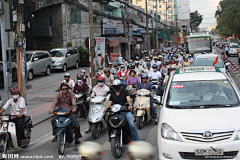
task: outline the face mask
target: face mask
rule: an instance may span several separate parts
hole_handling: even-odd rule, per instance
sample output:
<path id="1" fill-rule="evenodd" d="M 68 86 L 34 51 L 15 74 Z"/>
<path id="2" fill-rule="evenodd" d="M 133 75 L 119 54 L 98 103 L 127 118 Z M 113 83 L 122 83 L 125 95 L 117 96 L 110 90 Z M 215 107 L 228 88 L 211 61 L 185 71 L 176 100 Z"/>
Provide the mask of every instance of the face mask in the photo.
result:
<path id="1" fill-rule="evenodd" d="M 125 62 L 125 60 L 122 61 Z"/>
<path id="2" fill-rule="evenodd" d="M 121 70 L 124 70 L 124 68 L 121 68 Z"/>
<path id="3" fill-rule="evenodd" d="M 15 100 L 19 98 L 19 95 L 13 95 L 14 96 L 12 96 L 14 100 L 15 98 Z"/>
<path id="4" fill-rule="evenodd" d="M 154 72 L 158 70 L 157 69 L 153 69 Z"/>
<path id="5" fill-rule="evenodd" d="M 105 84 L 103 83 L 98 83 L 98 86 L 101 87 Z"/>
<path id="6" fill-rule="evenodd" d="M 78 83 L 81 84 L 82 82 L 82 80 L 78 80 Z"/>

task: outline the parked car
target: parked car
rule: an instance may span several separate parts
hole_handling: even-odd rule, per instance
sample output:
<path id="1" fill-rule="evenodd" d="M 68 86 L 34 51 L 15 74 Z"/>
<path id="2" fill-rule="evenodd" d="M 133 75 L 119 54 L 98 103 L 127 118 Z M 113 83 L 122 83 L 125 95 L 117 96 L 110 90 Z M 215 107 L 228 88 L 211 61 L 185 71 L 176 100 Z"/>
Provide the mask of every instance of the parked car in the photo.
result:
<path id="1" fill-rule="evenodd" d="M 238 56 L 238 51 L 237 51 L 239 47 L 239 44 L 235 43 L 231 43 L 229 46 L 229 57 L 230 55 L 234 55 Z"/>
<path id="2" fill-rule="evenodd" d="M 78 68 L 79 66 L 80 58 L 78 50 L 76 48 L 72 48 L 72 47 L 70 48 L 56 48 L 51 50 L 50 53 L 50 54 L 52 58 L 52 63 L 53 69 L 59 70 L 59 69 L 64 71 L 64 73 L 67 69 L 68 68 L 73 67 Z"/>
<path id="3" fill-rule="evenodd" d="M 51 57 L 48 52 L 49 51 L 43 51 L 39 50 L 37 51 L 27 51 L 26 53 L 27 71 L 28 75 L 27 73 L 28 80 L 32 80 L 35 74 L 45 73 L 46 76 L 49 76 L 51 72 L 52 66 L 52 61 Z"/>

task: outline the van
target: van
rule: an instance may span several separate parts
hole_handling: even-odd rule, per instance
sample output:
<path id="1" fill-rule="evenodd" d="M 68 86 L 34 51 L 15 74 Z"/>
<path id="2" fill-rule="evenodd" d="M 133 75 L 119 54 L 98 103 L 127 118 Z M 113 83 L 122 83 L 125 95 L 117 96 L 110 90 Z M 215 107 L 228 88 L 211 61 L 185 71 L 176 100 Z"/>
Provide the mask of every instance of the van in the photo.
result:
<path id="1" fill-rule="evenodd" d="M 239 44 L 235 43 L 230 43 L 229 48 L 229 56 L 232 55 L 236 55 L 237 56 L 238 55 L 238 51 L 237 51 L 239 47 Z"/>

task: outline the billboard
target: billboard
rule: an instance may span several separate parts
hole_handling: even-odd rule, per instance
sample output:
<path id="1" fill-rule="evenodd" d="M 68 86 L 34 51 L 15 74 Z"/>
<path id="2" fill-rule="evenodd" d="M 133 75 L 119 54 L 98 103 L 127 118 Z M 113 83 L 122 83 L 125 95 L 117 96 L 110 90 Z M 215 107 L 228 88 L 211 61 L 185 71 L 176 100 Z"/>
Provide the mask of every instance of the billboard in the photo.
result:
<path id="1" fill-rule="evenodd" d="M 189 0 L 177 0 L 178 10 L 178 18 L 179 20 L 186 19 L 190 19 L 190 7 Z"/>

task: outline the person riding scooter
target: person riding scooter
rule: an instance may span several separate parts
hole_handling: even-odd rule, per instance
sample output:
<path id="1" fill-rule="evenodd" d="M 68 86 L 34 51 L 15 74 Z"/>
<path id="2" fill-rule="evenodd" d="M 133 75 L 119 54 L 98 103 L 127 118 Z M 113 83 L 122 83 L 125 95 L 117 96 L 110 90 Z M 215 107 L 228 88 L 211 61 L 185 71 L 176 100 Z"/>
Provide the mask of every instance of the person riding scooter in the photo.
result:
<path id="1" fill-rule="evenodd" d="M 15 123 L 18 131 L 19 131 L 21 142 L 24 143 L 24 141 L 26 138 L 24 135 L 24 130 L 23 126 L 24 124 L 25 114 L 27 113 L 27 109 L 25 103 L 25 101 L 23 97 L 21 97 L 19 90 L 17 88 L 13 88 L 12 90 L 11 88 L 11 94 L 12 98 L 10 98 L 2 108 L 0 111 L 0 115 L 1 114 L 8 109 L 9 106 L 10 108 L 10 114 L 13 115 L 18 115 L 15 119 L 11 119 L 11 121 Z M 17 112 L 16 109 L 20 109 L 20 112 Z M 21 146 L 23 145 L 25 144 L 21 144 Z"/>
<path id="2" fill-rule="evenodd" d="M 73 89 L 75 84 L 73 80 L 71 79 L 70 78 L 70 74 L 68 73 L 67 72 L 64 76 L 64 81 L 63 79 L 62 83 L 67 83 L 69 86 L 71 91 Z M 60 86 L 54 91 L 57 92 L 60 90 Z"/>
<path id="3" fill-rule="evenodd" d="M 78 74 L 77 77 L 77 82 L 74 87 L 73 89 L 73 93 L 82 93 L 83 95 L 84 102 L 87 109 L 87 114 L 89 110 L 89 103 L 87 101 L 87 94 L 86 94 L 88 91 L 88 87 L 87 83 L 83 81 L 83 79 L 84 75 L 82 74 Z"/>
<path id="4" fill-rule="evenodd" d="M 104 85 L 105 78 L 104 78 L 100 76 L 100 77 L 97 78 L 97 85 L 94 86 L 92 92 L 91 97 L 93 98 L 95 96 L 100 96 L 104 97 L 107 96 L 107 92 L 109 91 L 109 87 L 105 84 Z M 86 131 L 84 132 L 87 133 L 91 132 L 91 128 L 89 127 L 90 128 Z M 102 104 L 105 106 L 107 105 L 107 101 L 106 101 Z"/>
<path id="5" fill-rule="evenodd" d="M 153 91 L 152 86 L 150 82 L 147 82 L 148 76 L 149 75 L 143 74 L 141 77 L 142 84 L 141 82 L 139 86 L 137 89 L 137 90 L 144 89 L 150 90 L 152 93 L 153 95 Z M 158 122 L 155 110 L 153 104 L 152 97 L 150 94 L 150 107 L 153 118 L 154 120 L 155 118 L 155 125 L 159 124 L 158 123 Z"/>
<path id="6" fill-rule="evenodd" d="M 82 136 L 80 132 L 80 126 L 78 121 L 77 118 L 76 114 L 73 113 L 76 112 L 77 109 L 76 104 L 76 100 L 75 95 L 73 92 L 69 91 L 69 85 L 66 83 L 62 83 L 60 86 L 61 92 L 56 95 L 52 105 L 50 113 L 53 114 L 55 108 L 58 106 L 58 108 L 62 108 L 71 109 L 73 106 L 72 113 L 68 115 L 70 119 L 71 119 L 74 124 L 75 128 L 75 144 L 79 144 L 81 143 L 78 139 L 82 137 Z M 58 115 L 55 115 L 52 119 L 51 123 L 52 123 L 53 130 L 53 134 L 55 137 L 52 141 L 52 142 L 56 142 L 56 130 L 54 126 L 54 122 L 58 117 Z"/>

